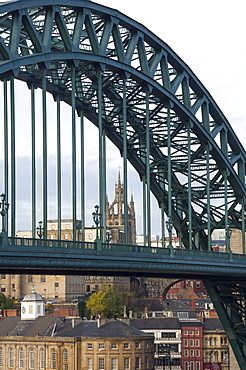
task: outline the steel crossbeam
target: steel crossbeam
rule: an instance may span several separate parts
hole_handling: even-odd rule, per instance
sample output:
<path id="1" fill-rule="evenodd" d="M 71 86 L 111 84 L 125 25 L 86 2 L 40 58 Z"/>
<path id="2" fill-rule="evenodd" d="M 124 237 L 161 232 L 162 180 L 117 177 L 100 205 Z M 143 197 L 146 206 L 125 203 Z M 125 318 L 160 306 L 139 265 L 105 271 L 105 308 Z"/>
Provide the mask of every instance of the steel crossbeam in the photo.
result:
<path id="1" fill-rule="evenodd" d="M 245 183 L 246 153 L 227 120 L 209 93 L 190 69 L 173 51 L 170 47 L 142 25 L 117 11 L 86 0 L 69 0 L 69 6 L 65 0 L 43 0 L 41 5 L 39 1 L 18 0 L 0 4 L 0 75 L 3 86 L 3 114 L 4 190 L 11 207 L 9 214 L 10 234 L 14 237 L 16 233 L 17 212 L 15 207 L 18 184 L 16 177 L 16 135 L 15 80 L 25 81 L 30 89 L 30 110 L 32 128 L 31 139 L 31 164 L 32 232 L 34 238 L 37 212 L 36 124 L 37 89 L 41 89 L 42 129 L 42 210 L 45 238 L 47 234 L 48 202 L 48 155 L 49 121 L 46 95 L 52 94 L 56 103 L 57 151 L 57 205 L 58 235 L 61 235 L 62 181 L 61 106 L 61 101 L 71 105 L 72 162 L 71 166 L 73 235 L 75 240 L 78 198 L 82 199 L 79 213 L 83 216 L 82 229 L 85 225 L 84 174 L 84 147 L 83 121 L 86 117 L 98 128 L 99 166 L 99 202 L 102 213 L 102 227 L 101 240 L 105 240 L 106 161 L 105 144 L 106 136 L 118 148 L 123 158 L 124 183 L 127 184 L 127 162 L 131 163 L 138 173 L 143 185 L 143 225 L 146 246 L 151 244 L 151 218 L 150 193 L 154 195 L 159 205 L 163 240 L 165 232 L 165 219 L 168 223 L 170 249 L 173 226 L 184 248 L 211 252 L 211 234 L 213 230 L 237 228 L 242 231 L 242 249 L 245 253 L 245 222 L 244 218 L 246 191 Z M 241 330 L 244 314 L 242 302 L 244 298 L 226 302 L 220 298 L 219 288 L 207 283 L 214 301 L 219 301 L 218 309 L 227 326 L 235 324 Z M 76 112 L 80 119 L 80 186 L 77 186 L 78 144 L 76 137 Z M 238 308 L 241 316 L 235 320 L 235 315 L 228 316 L 229 306 L 232 313 Z M 124 206 L 127 210 L 127 189 L 125 189 Z M 239 331 L 233 341 L 241 340 Z M 231 246 L 227 239 L 227 253 Z M 237 354 L 240 363 L 240 350 Z M 245 344 L 241 352 L 245 353 Z"/>

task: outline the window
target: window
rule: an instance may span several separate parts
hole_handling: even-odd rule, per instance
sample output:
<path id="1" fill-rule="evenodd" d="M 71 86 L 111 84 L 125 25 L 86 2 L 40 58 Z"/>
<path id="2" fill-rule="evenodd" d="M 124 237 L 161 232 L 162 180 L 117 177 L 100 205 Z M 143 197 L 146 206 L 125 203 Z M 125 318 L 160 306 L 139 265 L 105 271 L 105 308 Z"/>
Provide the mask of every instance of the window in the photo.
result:
<path id="1" fill-rule="evenodd" d="M 187 357 L 188 357 L 188 350 L 184 350 L 184 356 Z"/>
<path id="2" fill-rule="evenodd" d="M 124 370 L 126 370 L 130 369 L 130 358 L 124 358 Z"/>
<path id="3" fill-rule="evenodd" d="M 199 335 L 199 330 L 196 330 L 195 333 L 195 335 Z"/>
<path id="4" fill-rule="evenodd" d="M 200 362 L 196 362 L 196 370 L 200 370 Z"/>
<path id="5" fill-rule="evenodd" d="M 190 350 L 190 357 L 194 357 L 194 350 Z"/>
<path id="6" fill-rule="evenodd" d="M 30 348 L 29 351 L 29 369 L 34 369 L 34 348 Z"/>
<path id="7" fill-rule="evenodd" d="M 194 370 L 194 362 L 192 362 L 194 361 L 190 362 L 190 370 Z"/>
<path id="8" fill-rule="evenodd" d="M 51 351 L 51 369 L 54 370 L 56 369 L 56 349 L 53 348 Z"/>
<path id="9" fill-rule="evenodd" d="M 188 331 L 186 330 L 184 330 L 184 335 L 188 335 Z"/>
<path id="10" fill-rule="evenodd" d="M 101 350 L 105 348 L 104 343 L 99 343 L 98 345 L 99 351 L 101 348 Z"/>
<path id="11" fill-rule="evenodd" d="M 130 348 L 130 344 L 128 343 L 124 343 L 124 349 L 129 349 Z"/>
<path id="12" fill-rule="evenodd" d="M 145 369 L 148 369 L 149 367 L 149 357 L 145 357 Z"/>
<path id="13" fill-rule="evenodd" d="M 46 275 L 41 275 L 40 280 L 40 282 L 46 282 Z"/>
<path id="14" fill-rule="evenodd" d="M 190 346 L 193 347 L 194 345 L 194 340 L 192 339 L 190 339 Z"/>
<path id="15" fill-rule="evenodd" d="M 3 367 L 3 349 L 4 348 L 0 347 L 0 367 Z"/>
<path id="16" fill-rule="evenodd" d="M 44 369 L 45 369 L 45 353 L 44 348 L 41 348 L 39 352 L 39 366 L 41 370 Z"/>
<path id="17" fill-rule="evenodd" d="M 140 343 L 139 342 L 135 342 L 135 348 L 138 349 L 140 348 Z"/>
<path id="18" fill-rule="evenodd" d="M 22 347 L 19 348 L 18 364 L 19 368 L 23 368 L 24 366 L 24 352 Z"/>
<path id="19" fill-rule="evenodd" d="M 31 304 L 28 308 L 28 310 L 29 314 L 33 314 L 33 307 Z"/>
<path id="20" fill-rule="evenodd" d="M 189 365 L 188 362 L 185 362 L 184 365 L 184 370 L 188 370 L 189 369 Z"/>
<path id="21" fill-rule="evenodd" d="M 111 343 L 111 349 L 117 349 L 117 343 Z"/>
<path id="22" fill-rule="evenodd" d="M 87 349 L 93 349 L 93 347 L 92 343 L 87 343 Z"/>
<path id="23" fill-rule="evenodd" d="M 91 358 L 87 358 L 87 368 L 88 370 L 92 370 L 93 368 L 93 359 Z"/>
<path id="24" fill-rule="evenodd" d="M 8 349 L 8 366 L 9 368 L 13 368 L 13 349 L 14 348 L 10 347 Z"/>
<path id="25" fill-rule="evenodd" d="M 111 369 L 113 370 L 117 370 L 117 358 L 111 358 Z"/>
<path id="26" fill-rule="evenodd" d="M 140 362 L 140 357 L 136 357 L 135 362 L 135 369 L 140 369 L 140 365 L 141 361 Z"/>
<path id="27" fill-rule="evenodd" d="M 6 291 L 5 284 L 1 284 L 1 292 L 4 293 Z"/>
<path id="28" fill-rule="evenodd" d="M 104 362 L 105 364 L 104 358 L 99 358 L 98 361 L 99 361 L 98 364 L 98 369 L 100 370 L 104 370 L 105 366 L 104 368 Z"/>
<path id="29" fill-rule="evenodd" d="M 6 275 L 5 274 L 1 274 L 1 279 L 6 279 Z"/>
<path id="30" fill-rule="evenodd" d="M 188 340 L 186 338 L 184 341 L 184 346 L 187 347 L 188 345 Z"/>
<path id="31" fill-rule="evenodd" d="M 200 341 L 201 340 L 197 339 L 195 341 L 195 346 L 198 347 L 200 346 Z"/>
<path id="32" fill-rule="evenodd" d="M 57 281 L 55 284 L 55 291 L 58 291 L 59 289 L 59 283 Z"/>
<path id="33" fill-rule="evenodd" d="M 200 350 L 196 350 L 195 353 L 196 353 L 196 357 L 200 357 Z"/>
<path id="34" fill-rule="evenodd" d="M 194 331 L 190 331 L 190 335 L 194 335 Z"/>
<path id="35" fill-rule="evenodd" d="M 176 333 L 174 332 L 162 332 L 161 335 L 162 333 L 162 338 L 176 338 Z"/>
<path id="36" fill-rule="evenodd" d="M 63 351 L 63 368 L 61 369 L 65 370 L 68 370 L 68 351 L 69 350 L 65 349 Z"/>
<path id="37" fill-rule="evenodd" d="M 32 275 L 28 275 L 28 283 L 33 283 L 33 276 Z"/>
<path id="38" fill-rule="evenodd" d="M 196 281 L 196 287 L 199 288 L 200 288 L 200 281 Z"/>

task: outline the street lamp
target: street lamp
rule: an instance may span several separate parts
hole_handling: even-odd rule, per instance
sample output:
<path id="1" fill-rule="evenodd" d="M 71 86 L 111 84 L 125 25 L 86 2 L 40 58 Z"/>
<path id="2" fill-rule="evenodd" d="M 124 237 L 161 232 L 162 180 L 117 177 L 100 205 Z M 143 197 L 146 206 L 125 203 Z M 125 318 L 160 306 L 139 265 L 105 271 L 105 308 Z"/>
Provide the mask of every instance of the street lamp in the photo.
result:
<path id="1" fill-rule="evenodd" d="M 229 254 L 230 250 L 230 240 L 232 232 L 232 229 L 228 226 L 230 225 L 227 225 L 226 230 L 226 252 L 228 252 Z"/>
<path id="2" fill-rule="evenodd" d="M 173 223 L 170 215 L 169 215 L 167 220 L 166 223 L 166 227 L 168 231 L 169 237 L 169 248 L 173 247 L 172 246 L 172 237 Z"/>
<path id="3" fill-rule="evenodd" d="M 92 214 L 93 220 L 96 226 L 96 240 L 100 239 L 99 238 L 98 227 L 100 223 L 102 214 L 100 213 L 99 212 L 99 206 L 97 205 L 94 206 L 95 210 Z"/>
<path id="4" fill-rule="evenodd" d="M 110 228 L 106 228 L 107 232 L 106 230 L 106 242 L 109 243 L 110 243 L 110 242 L 112 239 L 112 234 Z"/>
<path id="5" fill-rule="evenodd" d="M 3 192 L 0 196 L 1 201 L 0 202 L 0 211 L 1 209 L 0 213 L 2 217 L 2 228 L 1 232 L 4 233 L 5 233 L 5 224 L 4 220 L 5 221 L 4 217 L 5 217 L 9 208 L 9 203 L 6 202 L 6 196 Z"/>
<path id="6" fill-rule="evenodd" d="M 38 227 L 36 228 L 38 237 L 41 239 L 44 233 L 42 225 L 44 223 L 40 220 L 38 223 Z"/>

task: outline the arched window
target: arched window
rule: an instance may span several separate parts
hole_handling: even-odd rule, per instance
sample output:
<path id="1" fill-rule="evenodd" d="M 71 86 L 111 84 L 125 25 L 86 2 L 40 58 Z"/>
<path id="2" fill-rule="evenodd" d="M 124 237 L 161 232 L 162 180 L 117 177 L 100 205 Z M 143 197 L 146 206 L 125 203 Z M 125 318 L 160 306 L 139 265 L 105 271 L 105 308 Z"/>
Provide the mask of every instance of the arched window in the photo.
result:
<path id="1" fill-rule="evenodd" d="M 3 367 L 3 349 L 4 348 L 0 347 L 0 368 Z"/>
<path id="2" fill-rule="evenodd" d="M 18 359 L 18 365 L 20 369 L 23 368 L 24 368 L 24 351 L 22 347 L 19 348 Z"/>
<path id="3" fill-rule="evenodd" d="M 61 369 L 65 370 L 68 370 L 68 351 L 69 350 L 65 349 L 63 351 L 63 368 Z"/>
<path id="4" fill-rule="evenodd" d="M 34 348 L 30 348 L 29 351 L 29 370 L 35 369 L 34 368 Z"/>
<path id="5" fill-rule="evenodd" d="M 14 348 L 10 347 L 8 349 L 8 366 L 9 368 L 13 368 L 13 349 Z"/>
<path id="6" fill-rule="evenodd" d="M 45 352 L 44 348 L 41 348 L 39 354 L 39 366 L 40 370 L 45 369 Z"/>
<path id="7" fill-rule="evenodd" d="M 56 350 L 53 348 L 51 351 L 51 368 L 52 370 L 56 370 L 56 361 L 57 363 L 56 358 Z"/>

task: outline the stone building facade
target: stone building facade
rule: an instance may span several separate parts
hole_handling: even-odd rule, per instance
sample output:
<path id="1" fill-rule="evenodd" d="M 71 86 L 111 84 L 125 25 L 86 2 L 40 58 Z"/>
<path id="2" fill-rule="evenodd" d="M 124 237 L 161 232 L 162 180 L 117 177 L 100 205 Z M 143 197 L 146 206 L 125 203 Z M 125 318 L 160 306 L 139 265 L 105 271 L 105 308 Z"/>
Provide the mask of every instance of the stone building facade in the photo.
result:
<path id="1" fill-rule="evenodd" d="M 6 317 L 0 321 L 0 370 L 7 370 L 83 370 L 127 370 L 131 369 L 154 370 L 154 338 L 147 334 L 118 320 L 112 320 L 103 324 L 99 321 L 66 320 L 60 317 L 50 316 L 45 317 L 43 310 L 37 307 L 44 305 L 43 297 L 33 291 L 25 297 L 21 303 L 21 317 Z"/>

